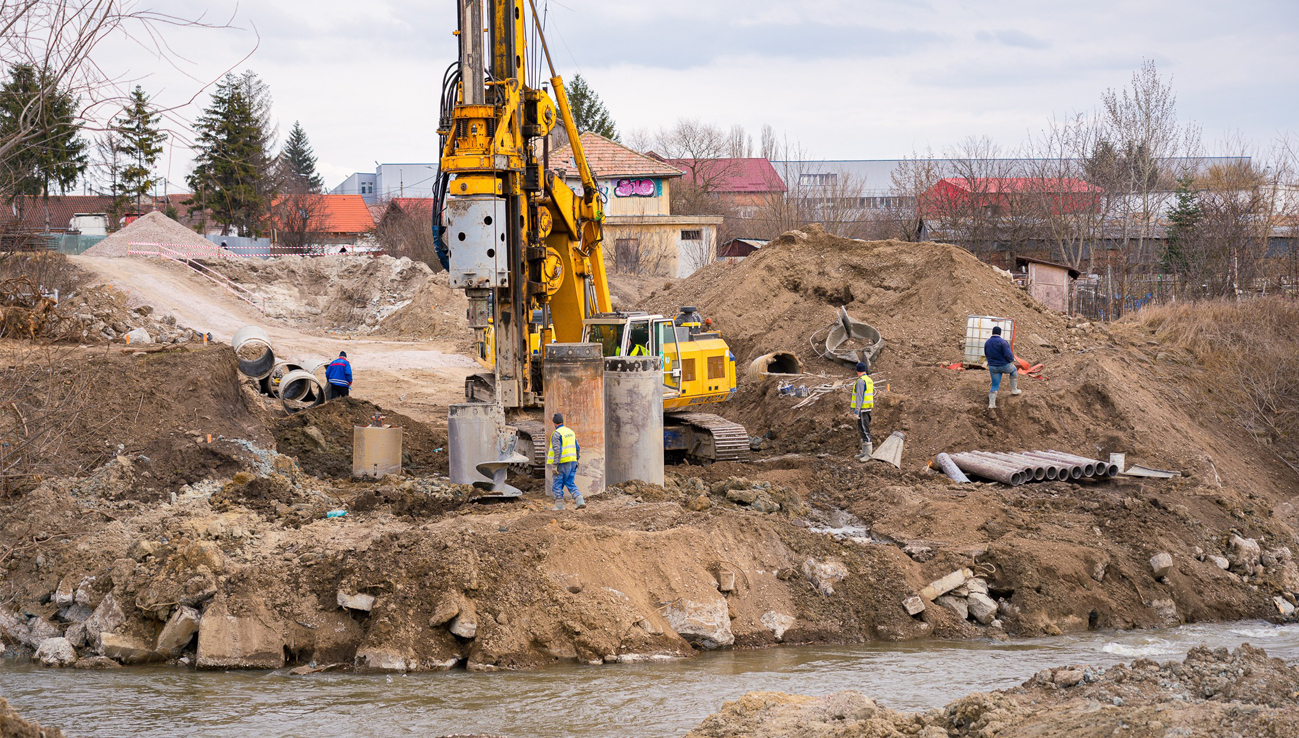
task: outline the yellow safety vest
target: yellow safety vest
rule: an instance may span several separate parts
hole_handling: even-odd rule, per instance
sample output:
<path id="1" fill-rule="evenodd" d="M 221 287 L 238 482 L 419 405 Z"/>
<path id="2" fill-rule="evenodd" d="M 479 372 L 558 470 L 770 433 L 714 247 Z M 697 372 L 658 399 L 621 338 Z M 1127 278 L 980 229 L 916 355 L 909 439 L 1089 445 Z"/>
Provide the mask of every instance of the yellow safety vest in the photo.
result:
<path id="1" fill-rule="evenodd" d="M 874 399 L 874 387 L 873 380 L 867 375 L 861 375 L 854 385 L 851 402 L 851 407 L 855 410 L 868 410 L 873 409 Z"/>
<path id="2" fill-rule="evenodd" d="M 555 431 L 548 449 L 547 464 L 575 462 L 577 458 L 577 446 L 575 433 L 566 426 L 559 426 Z M 554 459 L 555 436 L 559 438 L 561 442 L 560 456 L 558 462 Z"/>
<path id="3" fill-rule="evenodd" d="M 643 356 L 647 354 L 644 346 L 637 344 L 632 349 L 629 353 L 630 356 Z"/>

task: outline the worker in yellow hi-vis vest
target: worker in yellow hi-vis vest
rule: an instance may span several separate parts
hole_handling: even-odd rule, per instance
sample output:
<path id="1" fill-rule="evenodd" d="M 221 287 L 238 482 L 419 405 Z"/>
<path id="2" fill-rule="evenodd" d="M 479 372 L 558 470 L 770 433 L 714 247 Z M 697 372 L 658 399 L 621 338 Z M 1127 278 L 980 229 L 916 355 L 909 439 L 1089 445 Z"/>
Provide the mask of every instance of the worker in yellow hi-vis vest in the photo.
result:
<path id="1" fill-rule="evenodd" d="M 874 401 L 874 382 L 867 372 L 867 367 L 865 363 L 860 362 L 855 365 L 858 377 L 853 386 L 851 401 L 852 412 L 856 415 L 861 445 L 861 452 L 857 459 L 864 462 L 869 460 L 873 452 L 873 444 L 870 434 L 870 424 Z"/>
<path id="2" fill-rule="evenodd" d="M 553 510 L 564 510 L 564 493 L 566 489 L 570 492 L 579 510 L 585 507 L 585 502 L 576 485 L 575 478 L 578 460 L 580 459 L 580 446 L 573 431 L 564 425 L 563 414 L 555 413 L 552 419 L 556 427 L 553 433 L 547 456 L 547 465 L 553 465 L 553 475 L 552 490 L 555 501 Z"/>

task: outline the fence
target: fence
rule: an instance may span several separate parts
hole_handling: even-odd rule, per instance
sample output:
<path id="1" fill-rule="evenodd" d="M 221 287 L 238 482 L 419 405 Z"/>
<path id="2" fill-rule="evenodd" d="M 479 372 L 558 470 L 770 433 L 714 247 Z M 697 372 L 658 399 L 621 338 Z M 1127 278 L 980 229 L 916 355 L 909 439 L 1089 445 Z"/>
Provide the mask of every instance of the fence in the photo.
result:
<path id="1" fill-rule="evenodd" d="M 42 234 L 39 238 L 44 239 L 49 250 L 56 251 L 68 255 L 79 255 L 103 240 L 107 236 L 94 236 L 71 234 Z"/>
<path id="2" fill-rule="evenodd" d="M 261 312 L 265 314 L 265 298 L 231 280 L 195 258 L 219 258 L 223 255 L 221 247 L 172 246 L 154 243 L 130 243 L 128 247 L 128 254 L 135 256 L 147 256 L 174 261 L 184 264 L 205 278 L 213 282 L 233 296 L 249 304 Z"/>

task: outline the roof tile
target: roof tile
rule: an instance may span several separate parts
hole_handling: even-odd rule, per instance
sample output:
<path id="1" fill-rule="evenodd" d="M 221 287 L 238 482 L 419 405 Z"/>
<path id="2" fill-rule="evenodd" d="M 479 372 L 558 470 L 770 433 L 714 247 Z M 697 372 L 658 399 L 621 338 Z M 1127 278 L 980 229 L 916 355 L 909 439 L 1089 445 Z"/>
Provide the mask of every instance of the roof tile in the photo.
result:
<path id="1" fill-rule="evenodd" d="M 623 177 L 679 177 L 683 174 L 678 168 L 644 155 L 593 132 L 580 133 L 579 138 L 589 165 L 597 178 L 604 179 Z M 571 174 L 578 173 L 571 146 L 564 146 L 550 153 L 550 164 L 552 169 L 562 169 Z"/>

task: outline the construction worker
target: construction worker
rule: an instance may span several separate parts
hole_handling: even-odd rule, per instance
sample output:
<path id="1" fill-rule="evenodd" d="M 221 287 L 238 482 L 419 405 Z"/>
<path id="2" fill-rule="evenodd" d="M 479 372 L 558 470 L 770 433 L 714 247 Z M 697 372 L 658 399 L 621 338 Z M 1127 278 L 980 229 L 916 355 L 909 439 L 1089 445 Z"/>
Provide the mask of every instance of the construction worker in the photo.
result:
<path id="1" fill-rule="evenodd" d="M 873 452 L 873 444 L 870 434 L 870 425 L 874 402 L 874 382 L 867 372 L 867 365 L 859 361 L 856 365 L 857 379 L 854 383 L 851 401 L 851 407 L 854 414 L 857 418 L 861 445 L 861 454 L 856 458 L 863 462 L 869 460 Z"/>
<path id="2" fill-rule="evenodd" d="M 552 491 L 555 501 L 553 510 L 564 510 L 564 492 L 566 487 L 576 503 L 577 510 L 585 507 L 585 502 L 576 485 L 575 478 L 577 463 L 580 458 L 580 446 L 573 431 L 565 426 L 562 413 L 555 413 L 552 418 L 555 426 L 547 456 L 547 465 L 553 465 Z"/>
<path id="3" fill-rule="evenodd" d="M 1003 374 L 1009 374 L 1009 386 L 1011 395 L 1018 395 L 1022 393 L 1017 387 L 1017 368 L 1014 354 L 1010 345 L 1001 335 L 1002 331 L 1001 326 L 992 328 L 992 336 L 985 342 L 984 351 L 991 379 L 988 409 L 996 409 L 996 399 Z"/>
<path id="4" fill-rule="evenodd" d="M 345 351 L 340 351 L 339 356 L 326 367 L 326 377 L 330 391 L 330 399 L 350 395 L 350 386 L 353 380 L 351 367 Z"/>

